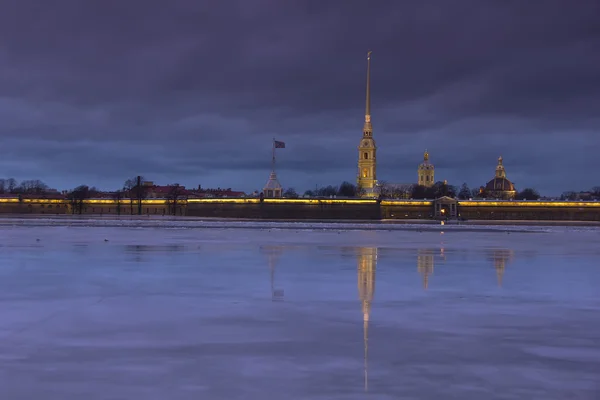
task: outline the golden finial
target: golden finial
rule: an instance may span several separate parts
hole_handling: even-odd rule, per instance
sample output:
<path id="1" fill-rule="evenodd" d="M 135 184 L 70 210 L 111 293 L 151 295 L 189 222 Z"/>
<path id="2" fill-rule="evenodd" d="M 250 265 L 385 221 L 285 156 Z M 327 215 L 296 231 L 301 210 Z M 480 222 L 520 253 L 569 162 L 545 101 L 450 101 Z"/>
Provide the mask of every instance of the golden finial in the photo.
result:
<path id="1" fill-rule="evenodd" d="M 429 159 L 429 154 L 427 150 L 425 150 L 424 157 L 424 161 L 428 161 Z"/>

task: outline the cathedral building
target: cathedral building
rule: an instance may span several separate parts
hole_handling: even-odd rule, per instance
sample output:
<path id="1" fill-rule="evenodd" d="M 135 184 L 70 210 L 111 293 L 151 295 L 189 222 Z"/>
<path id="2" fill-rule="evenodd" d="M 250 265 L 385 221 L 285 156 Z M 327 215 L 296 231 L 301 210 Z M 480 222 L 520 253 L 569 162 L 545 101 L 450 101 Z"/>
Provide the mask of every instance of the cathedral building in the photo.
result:
<path id="1" fill-rule="evenodd" d="M 506 172 L 503 163 L 503 159 L 500 155 L 498 159 L 498 164 L 496 168 L 495 177 L 486 184 L 480 191 L 484 193 L 486 197 L 501 199 L 511 199 L 515 198 L 517 192 L 513 183 L 506 178 Z"/>
<path id="2" fill-rule="evenodd" d="M 429 158 L 429 154 L 426 150 L 424 154 L 424 159 L 422 163 L 418 167 L 418 185 L 428 187 L 432 187 L 434 184 L 434 176 L 435 170 L 434 165 L 430 163 Z"/>
<path id="3" fill-rule="evenodd" d="M 376 167 L 376 145 L 373 136 L 373 131 L 371 122 L 370 103 L 370 68 L 371 52 L 369 51 L 367 55 L 367 69 L 366 92 L 366 99 L 365 120 L 363 128 L 363 136 L 358 148 L 358 165 L 357 186 L 362 192 L 362 196 L 367 197 L 376 197 L 377 193 L 376 186 L 377 186 Z"/>

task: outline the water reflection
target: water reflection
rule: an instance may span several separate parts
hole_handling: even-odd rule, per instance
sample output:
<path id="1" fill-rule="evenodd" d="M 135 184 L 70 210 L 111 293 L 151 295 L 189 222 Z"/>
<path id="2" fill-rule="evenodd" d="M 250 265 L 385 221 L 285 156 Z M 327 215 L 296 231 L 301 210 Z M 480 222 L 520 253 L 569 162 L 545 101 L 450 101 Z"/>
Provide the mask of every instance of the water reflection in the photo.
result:
<path id="1" fill-rule="evenodd" d="M 280 259 L 281 255 L 286 248 L 286 246 L 261 246 L 260 251 L 265 254 L 268 260 L 268 264 L 270 272 L 270 279 L 271 297 L 272 301 L 284 301 L 284 289 L 277 289 L 275 285 L 275 271 Z"/>
<path id="2" fill-rule="evenodd" d="M 422 277 L 423 283 L 423 287 L 425 290 L 428 288 L 429 280 L 429 276 L 433 274 L 434 270 L 434 258 L 435 250 L 431 249 L 419 249 L 417 252 L 417 268 L 418 272 Z M 443 248 L 442 253 L 443 255 Z"/>
<path id="3" fill-rule="evenodd" d="M 491 249 L 488 254 L 488 260 L 492 261 L 497 275 L 498 286 L 502 287 L 503 278 L 505 271 L 507 265 L 513 262 L 514 256 L 514 251 L 507 249 Z"/>
<path id="4" fill-rule="evenodd" d="M 368 331 L 372 301 L 374 296 L 375 286 L 375 277 L 377 261 L 377 248 L 373 247 L 359 247 L 357 251 L 358 277 L 358 286 L 359 298 L 361 301 L 363 317 L 363 330 L 364 352 L 364 385 L 365 391 L 368 391 Z"/>
<path id="5" fill-rule="evenodd" d="M 141 253 L 144 252 L 154 252 L 161 253 L 176 252 L 184 250 L 186 248 L 182 245 L 177 245 L 174 244 L 170 245 L 125 245 L 125 252 Z"/>

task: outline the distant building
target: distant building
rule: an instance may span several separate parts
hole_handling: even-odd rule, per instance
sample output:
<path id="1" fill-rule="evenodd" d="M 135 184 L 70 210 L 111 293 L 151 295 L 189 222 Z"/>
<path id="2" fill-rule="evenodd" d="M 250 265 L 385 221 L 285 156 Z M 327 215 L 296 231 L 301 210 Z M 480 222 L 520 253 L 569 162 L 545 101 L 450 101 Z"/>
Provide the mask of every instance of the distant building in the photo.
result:
<path id="1" fill-rule="evenodd" d="M 192 194 L 197 197 L 204 198 L 238 198 L 246 196 L 245 192 L 239 191 L 234 191 L 230 188 L 222 188 L 218 187 L 217 189 L 204 189 L 199 186 L 197 190 L 192 191 Z"/>
<path id="2" fill-rule="evenodd" d="M 424 159 L 422 163 L 418 167 L 418 179 L 417 183 L 422 186 L 429 187 L 433 187 L 435 180 L 434 173 L 435 175 L 435 169 L 434 165 L 430 163 L 429 158 L 429 154 L 426 150 L 424 154 Z"/>
<path id="3" fill-rule="evenodd" d="M 199 184 L 198 188 L 188 189 L 185 186 L 177 185 L 178 184 L 161 186 L 162 185 L 156 185 L 152 182 L 144 182 L 143 186 L 145 187 L 146 192 L 145 197 L 149 199 L 163 199 L 175 196 L 176 195 L 178 199 L 195 198 L 236 198 L 245 197 L 245 193 L 241 191 L 235 191 L 230 188 L 202 188 Z"/>
<path id="4" fill-rule="evenodd" d="M 192 192 L 183 186 L 175 184 L 162 186 L 163 185 L 155 185 L 151 182 L 144 182 L 143 186 L 147 189 L 146 190 L 145 197 L 149 199 L 163 199 L 172 197 L 176 191 L 177 198 L 182 199 L 186 198 L 192 194 Z M 176 190 L 173 188 L 177 188 Z"/>
<path id="5" fill-rule="evenodd" d="M 486 184 L 482 191 L 484 192 L 486 197 L 501 199 L 511 199 L 515 198 L 517 192 L 514 185 L 511 181 L 506 178 L 506 174 L 505 169 L 503 165 L 503 158 L 500 156 L 498 159 L 498 164 L 496 168 L 495 177 Z"/>

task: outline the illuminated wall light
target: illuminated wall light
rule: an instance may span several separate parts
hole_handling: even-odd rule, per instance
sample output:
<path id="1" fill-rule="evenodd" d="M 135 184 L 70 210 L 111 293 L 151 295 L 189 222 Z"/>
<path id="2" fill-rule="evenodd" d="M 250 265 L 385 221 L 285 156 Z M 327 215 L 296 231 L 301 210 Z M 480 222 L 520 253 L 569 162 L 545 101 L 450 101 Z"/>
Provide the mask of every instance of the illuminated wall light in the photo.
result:
<path id="1" fill-rule="evenodd" d="M 458 207 L 483 207 L 538 208 L 542 207 L 555 208 L 559 207 L 568 208 L 600 208 L 600 202 L 566 201 L 476 201 L 458 201 Z M 367 204 L 372 205 L 377 204 L 378 200 L 372 199 L 273 199 L 262 199 L 265 204 L 322 204 Z M 256 198 L 211 198 L 209 199 L 184 199 L 176 201 L 179 205 L 196 204 L 255 204 L 260 203 L 260 199 Z M 434 202 L 430 200 L 383 200 L 379 203 L 383 206 L 426 207 L 433 206 Z M 118 201 L 114 199 L 84 199 L 83 204 L 114 205 L 120 204 L 124 206 L 131 204 L 131 199 L 122 199 Z M 69 205 L 73 201 L 66 199 L 35 199 L 27 198 L 20 201 L 29 204 L 62 204 Z M 142 205 L 168 205 L 169 201 L 165 199 L 145 199 L 141 201 Z M 18 196 L 9 198 L 0 198 L 0 203 L 20 203 Z M 132 202 L 137 206 L 137 199 Z"/>
<path id="2" fill-rule="evenodd" d="M 532 207 L 563 207 L 574 208 L 589 207 L 600 208 L 600 202 L 579 202 L 571 201 L 567 202 L 561 201 L 546 202 L 542 201 L 461 201 L 457 202 L 460 207 L 521 207 L 525 208 Z"/>

